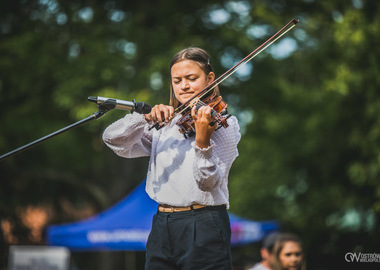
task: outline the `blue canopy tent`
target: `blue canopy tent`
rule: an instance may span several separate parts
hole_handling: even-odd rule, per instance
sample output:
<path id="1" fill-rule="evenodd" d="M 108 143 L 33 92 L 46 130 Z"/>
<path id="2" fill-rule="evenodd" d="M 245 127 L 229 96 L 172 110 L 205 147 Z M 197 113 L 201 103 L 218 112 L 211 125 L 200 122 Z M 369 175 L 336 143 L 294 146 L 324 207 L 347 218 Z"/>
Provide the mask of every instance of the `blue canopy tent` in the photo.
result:
<path id="1" fill-rule="evenodd" d="M 47 230 L 47 237 L 48 245 L 55 246 L 63 246 L 67 247 L 73 251 L 119 250 L 132 251 L 144 251 L 147 239 L 151 228 L 152 218 L 157 209 L 157 203 L 150 199 L 145 190 L 145 180 L 132 192 L 116 205 L 93 217 L 80 222 L 62 225 L 57 225 L 49 226 Z M 235 246 L 259 241 L 265 237 L 268 233 L 278 230 L 278 223 L 273 221 L 263 222 L 258 222 L 242 219 L 230 213 L 231 228 L 232 232 L 231 245 Z"/>

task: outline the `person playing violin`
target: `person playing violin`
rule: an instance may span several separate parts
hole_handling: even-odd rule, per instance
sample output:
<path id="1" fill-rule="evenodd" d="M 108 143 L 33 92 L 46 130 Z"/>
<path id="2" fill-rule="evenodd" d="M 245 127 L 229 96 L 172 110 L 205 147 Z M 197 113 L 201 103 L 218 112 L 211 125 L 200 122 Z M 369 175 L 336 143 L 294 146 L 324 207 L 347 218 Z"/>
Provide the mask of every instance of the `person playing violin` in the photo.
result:
<path id="1" fill-rule="evenodd" d="M 230 242 L 231 230 L 227 211 L 229 207 L 228 176 L 233 162 L 238 155 L 237 145 L 241 137 L 236 117 L 232 116 L 228 120 L 228 127 L 215 130 L 217 125 L 210 124 L 213 120 L 211 106 L 192 106 L 191 115 L 194 122 L 195 136 L 185 138 L 176 124 L 182 115 L 175 115 L 175 109 L 181 106 L 215 80 L 215 74 L 211 65 L 209 56 L 206 51 L 200 48 L 190 47 L 181 51 L 174 56 L 170 64 L 170 72 L 171 80 L 169 105 L 155 105 L 149 114 L 142 115 L 137 113 L 129 114 L 107 127 L 103 134 L 104 143 L 121 157 L 131 158 L 150 156 L 146 185 L 146 192 L 154 200 L 159 203 L 158 210 L 153 219 L 152 227 L 147 243 L 145 269 L 231 269 L 231 259 Z M 157 122 L 165 126 L 157 130 L 149 128 Z M 213 90 L 219 96 L 219 91 L 216 86 Z"/>

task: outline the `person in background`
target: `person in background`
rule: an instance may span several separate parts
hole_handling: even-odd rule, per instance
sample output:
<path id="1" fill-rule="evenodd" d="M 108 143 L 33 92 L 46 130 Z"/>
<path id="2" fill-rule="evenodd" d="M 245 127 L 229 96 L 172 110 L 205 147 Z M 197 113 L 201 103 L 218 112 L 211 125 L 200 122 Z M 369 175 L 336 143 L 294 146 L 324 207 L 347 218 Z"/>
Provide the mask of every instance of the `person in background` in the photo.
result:
<path id="1" fill-rule="evenodd" d="M 250 268 L 247 270 L 271 270 L 272 257 L 273 253 L 273 249 L 277 239 L 280 235 L 281 234 L 277 232 L 273 232 L 266 237 L 263 242 L 262 247 L 260 250 L 261 257 L 262 259 L 261 261 Z"/>
<path id="2" fill-rule="evenodd" d="M 272 270 L 306 270 L 306 264 L 304 258 L 303 250 L 302 246 L 301 241 L 295 234 L 285 233 L 280 235 L 277 239 L 273 249 L 272 266 Z"/>

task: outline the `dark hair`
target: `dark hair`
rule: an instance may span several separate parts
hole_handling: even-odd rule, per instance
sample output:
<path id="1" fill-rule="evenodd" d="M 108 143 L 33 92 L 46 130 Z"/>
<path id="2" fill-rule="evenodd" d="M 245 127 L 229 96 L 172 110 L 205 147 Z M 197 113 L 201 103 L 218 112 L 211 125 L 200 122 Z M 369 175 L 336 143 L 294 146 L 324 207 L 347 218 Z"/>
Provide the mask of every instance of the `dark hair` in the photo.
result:
<path id="1" fill-rule="evenodd" d="M 195 47 L 189 47 L 187 48 L 182 50 L 175 55 L 172 59 L 170 63 L 169 70 L 170 75 L 171 73 L 171 69 L 173 65 L 183 60 L 190 60 L 198 63 L 201 68 L 207 76 L 210 72 L 214 72 L 211 63 L 210 57 L 207 52 L 203 49 Z M 170 98 L 169 105 L 175 107 L 173 108 L 177 108 L 180 104 L 176 97 L 175 97 L 173 89 L 172 84 L 170 84 Z M 220 95 L 218 86 L 214 88 L 214 92 L 218 95 Z"/>
<path id="2" fill-rule="evenodd" d="M 282 269 L 281 264 L 279 257 L 282 250 L 287 242 L 294 242 L 299 244 L 301 248 L 302 252 L 303 252 L 302 244 L 300 239 L 297 235 L 290 233 L 283 233 L 277 237 L 276 242 L 274 246 L 273 251 L 274 258 L 272 267 L 274 270 L 278 270 Z M 305 270 L 306 268 L 305 256 L 303 254 L 302 259 L 302 261 L 300 266 L 300 270 Z"/>
<path id="3" fill-rule="evenodd" d="M 267 251 L 271 254 L 273 253 L 273 249 L 275 245 L 277 239 L 280 237 L 281 233 L 277 232 L 273 232 L 271 233 L 265 237 L 265 238 L 262 245 L 263 248 L 267 249 Z"/>

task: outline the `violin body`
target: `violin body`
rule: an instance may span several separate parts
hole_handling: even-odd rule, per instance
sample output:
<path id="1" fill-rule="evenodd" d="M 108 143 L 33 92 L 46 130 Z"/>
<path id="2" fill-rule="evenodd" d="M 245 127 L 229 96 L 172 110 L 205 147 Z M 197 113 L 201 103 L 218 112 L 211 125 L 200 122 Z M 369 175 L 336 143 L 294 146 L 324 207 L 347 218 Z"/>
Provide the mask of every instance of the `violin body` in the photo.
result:
<path id="1" fill-rule="evenodd" d="M 222 97 L 213 93 L 201 101 L 195 102 L 193 106 L 196 106 L 197 109 L 203 106 L 207 105 L 212 107 L 211 115 L 214 120 L 209 124 L 212 125 L 218 124 L 217 130 L 221 127 L 227 128 L 228 126 L 227 119 L 232 115 L 228 115 L 227 107 L 228 105 L 223 101 Z M 191 106 L 189 106 L 186 111 L 182 112 L 182 117 L 178 120 L 176 124 L 180 127 L 179 131 L 184 134 L 186 138 L 192 137 L 195 133 L 195 126 L 194 121 L 191 115 Z"/>

